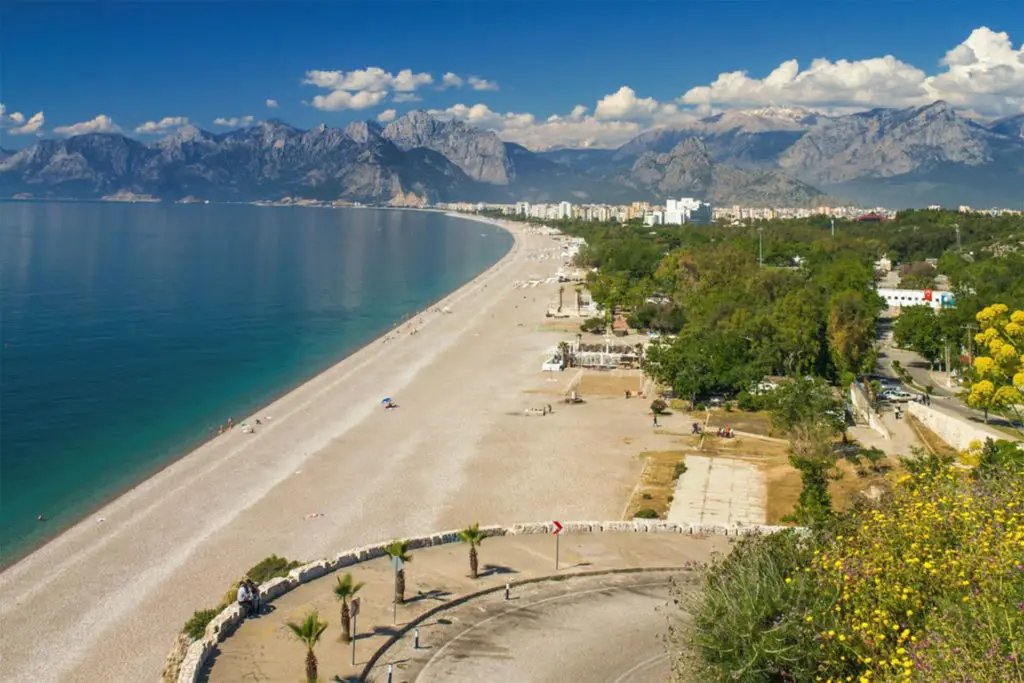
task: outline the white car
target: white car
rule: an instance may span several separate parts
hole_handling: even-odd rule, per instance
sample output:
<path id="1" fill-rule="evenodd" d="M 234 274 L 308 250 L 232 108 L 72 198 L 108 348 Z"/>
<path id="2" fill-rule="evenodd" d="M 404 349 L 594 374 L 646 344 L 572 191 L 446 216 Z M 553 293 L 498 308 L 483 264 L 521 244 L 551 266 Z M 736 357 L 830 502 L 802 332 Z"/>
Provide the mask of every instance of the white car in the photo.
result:
<path id="1" fill-rule="evenodd" d="M 905 402 L 909 401 L 913 398 L 913 394 L 897 389 L 887 390 L 880 393 L 881 398 L 894 402 Z"/>

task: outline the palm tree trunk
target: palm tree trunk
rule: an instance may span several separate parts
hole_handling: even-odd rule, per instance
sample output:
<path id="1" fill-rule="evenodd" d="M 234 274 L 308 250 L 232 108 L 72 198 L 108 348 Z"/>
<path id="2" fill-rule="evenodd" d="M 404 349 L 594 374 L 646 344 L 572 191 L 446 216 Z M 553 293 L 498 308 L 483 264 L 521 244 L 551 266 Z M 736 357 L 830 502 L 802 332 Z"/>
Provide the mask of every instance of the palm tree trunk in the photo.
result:
<path id="1" fill-rule="evenodd" d="M 471 574 L 474 579 L 478 578 L 478 554 L 475 546 L 471 546 L 469 558 L 470 562 Z"/>
<path id="2" fill-rule="evenodd" d="M 405 578 L 404 569 L 398 571 L 396 575 L 396 582 L 395 586 L 396 596 L 396 602 L 399 604 L 404 604 L 405 582 Z"/>
<path id="3" fill-rule="evenodd" d="M 312 648 L 310 647 L 307 652 L 306 661 L 306 673 L 307 683 L 316 683 L 318 676 L 318 666 L 316 657 Z"/>
<path id="4" fill-rule="evenodd" d="M 347 643 L 351 641 L 350 622 L 350 609 L 347 601 L 343 601 L 341 611 L 342 641 Z"/>

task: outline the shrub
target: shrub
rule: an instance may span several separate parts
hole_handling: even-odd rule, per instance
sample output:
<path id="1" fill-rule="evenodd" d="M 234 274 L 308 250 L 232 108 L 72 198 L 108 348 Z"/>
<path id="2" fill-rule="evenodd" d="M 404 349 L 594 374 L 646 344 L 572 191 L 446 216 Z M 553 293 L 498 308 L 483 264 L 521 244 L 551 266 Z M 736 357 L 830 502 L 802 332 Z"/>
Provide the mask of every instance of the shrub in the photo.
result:
<path id="1" fill-rule="evenodd" d="M 654 499 L 652 495 L 648 493 L 643 493 L 642 495 L 642 499 L 645 500 L 649 500 Z"/>
<path id="2" fill-rule="evenodd" d="M 1010 681 L 1024 678 L 1024 636 L 1019 623 L 1024 604 L 1024 564 L 1020 548 L 1024 534 L 1024 474 L 1011 468 L 1000 469 L 997 476 L 976 477 L 974 471 L 953 466 L 941 457 L 920 457 L 913 473 L 898 479 L 887 496 L 836 515 L 824 530 L 743 540 L 708 573 L 688 637 L 699 649 L 705 680 L 756 681 L 770 680 L 815 681 Z"/>
<path id="3" fill-rule="evenodd" d="M 653 413 L 657 415 L 662 415 L 667 411 L 668 405 L 663 399 L 659 398 L 651 402 L 650 408 Z"/>
<path id="4" fill-rule="evenodd" d="M 748 392 L 741 392 L 737 397 L 737 407 L 741 410 L 750 412 L 758 410 L 760 407 L 760 402 L 755 396 Z"/>
<path id="5" fill-rule="evenodd" d="M 675 465 L 673 478 L 677 479 L 688 470 L 685 462 L 680 462 Z"/>
<path id="6" fill-rule="evenodd" d="M 284 577 L 293 569 L 302 565 L 297 561 L 290 561 L 285 558 L 279 557 L 275 555 L 271 555 L 249 569 L 246 575 L 258 585 L 259 585 L 273 578 Z"/>
<path id="7" fill-rule="evenodd" d="M 658 519 L 658 513 L 654 510 L 650 508 L 641 508 L 635 513 L 635 518 L 646 519 Z"/>
<path id="8" fill-rule="evenodd" d="M 196 611 L 190 619 L 184 625 L 182 632 L 188 636 L 194 641 L 204 637 L 206 627 L 219 613 L 223 607 L 219 609 L 208 609 Z"/>
<path id="9" fill-rule="evenodd" d="M 597 317 L 593 317 L 585 320 L 580 326 L 580 331 L 598 334 L 603 334 L 606 329 L 606 322 L 601 318 Z"/>

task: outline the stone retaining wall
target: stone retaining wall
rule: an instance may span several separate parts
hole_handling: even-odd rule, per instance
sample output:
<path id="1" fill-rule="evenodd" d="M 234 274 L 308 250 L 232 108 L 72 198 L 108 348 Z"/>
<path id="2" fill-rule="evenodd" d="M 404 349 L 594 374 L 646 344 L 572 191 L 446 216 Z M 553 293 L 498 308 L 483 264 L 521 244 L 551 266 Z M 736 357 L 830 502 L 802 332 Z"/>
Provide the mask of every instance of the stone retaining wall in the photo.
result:
<path id="1" fill-rule="evenodd" d="M 632 532 L 641 533 L 673 533 L 691 535 L 708 535 L 741 536 L 769 534 L 792 527 L 764 525 L 733 525 L 681 524 L 656 520 L 634 520 L 609 522 L 591 521 L 563 522 L 566 533 Z M 262 602 L 269 602 L 303 584 L 343 568 L 384 556 L 390 541 L 346 550 L 331 559 L 318 560 L 294 569 L 287 576 L 270 580 L 259 587 Z M 218 643 L 230 636 L 244 620 L 239 604 L 232 604 L 226 608 L 207 625 L 204 637 L 192 643 L 185 653 L 175 680 L 179 683 L 198 683 L 201 672 Z M 498 526 L 480 527 L 486 537 L 523 535 L 550 534 L 554 532 L 554 523 L 516 524 L 508 527 Z M 453 530 L 407 539 L 411 550 L 459 542 L 459 530 Z"/>
<path id="2" fill-rule="evenodd" d="M 970 447 L 971 442 L 978 441 L 983 443 L 987 439 L 1013 441 L 1015 437 L 982 424 L 976 423 L 962 417 L 941 411 L 931 407 L 911 402 L 908 406 L 908 412 L 952 447 L 958 450 L 965 450 Z"/>

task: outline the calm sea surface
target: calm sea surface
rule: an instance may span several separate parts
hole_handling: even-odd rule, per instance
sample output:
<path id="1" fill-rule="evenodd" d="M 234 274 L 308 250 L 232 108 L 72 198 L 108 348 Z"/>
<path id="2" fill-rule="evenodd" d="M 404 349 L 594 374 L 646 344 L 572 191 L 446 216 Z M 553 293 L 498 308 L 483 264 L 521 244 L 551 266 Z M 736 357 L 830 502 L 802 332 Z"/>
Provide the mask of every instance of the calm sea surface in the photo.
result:
<path id="1" fill-rule="evenodd" d="M 391 327 L 394 322 L 444 296 L 497 261 L 513 244 L 510 235 L 486 225 L 424 212 L 348 209 L 261 208 L 243 205 L 193 205 L 13 202 L 0 205 L 0 563 L 7 563 L 207 438 L 231 415 L 237 419 L 325 369 Z"/>

